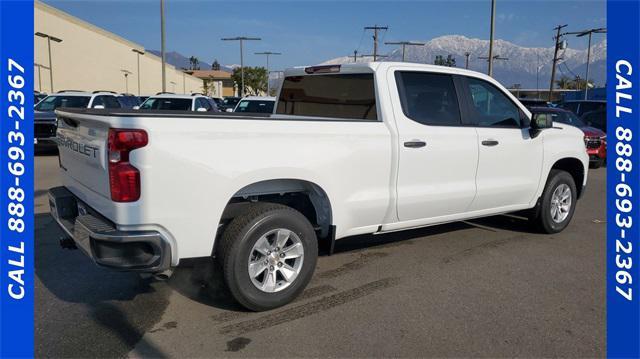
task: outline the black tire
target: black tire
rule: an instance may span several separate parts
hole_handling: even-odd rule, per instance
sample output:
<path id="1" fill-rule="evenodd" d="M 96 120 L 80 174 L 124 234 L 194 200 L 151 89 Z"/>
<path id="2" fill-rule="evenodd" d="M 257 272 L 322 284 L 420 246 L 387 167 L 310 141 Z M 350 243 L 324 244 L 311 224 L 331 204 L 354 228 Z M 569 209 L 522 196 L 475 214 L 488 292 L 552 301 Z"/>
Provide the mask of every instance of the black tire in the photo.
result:
<path id="1" fill-rule="evenodd" d="M 312 277 L 316 265 L 318 250 L 318 245 L 315 231 L 307 219 L 299 212 L 289 207 L 283 205 L 270 203 L 257 203 L 252 205 L 244 213 L 234 218 L 222 235 L 218 252 L 222 267 L 224 280 L 232 295 L 241 305 L 250 310 L 257 311 L 264 311 L 282 306 L 292 301 L 302 292 Z M 279 291 L 272 293 L 268 293 L 261 290 L 254 285 L 249 275 L 248 263 L 254 244 L 266 233 L 280 227 L 296 233 L 303 246 L 304 255 L 300 272 L 290 285 Z"/>
<path id="2" fill-rule="evenodd" d="M 536 212 L 536 216 L 533 220 L 536 227 L 545 233 L 551 234 L 560 232 L 565 229 L 570 222 L 575 210 L 577 199 L 577 192 L 575 183 L 573 178 L 568 172 L 554 169 L 550 173 L 542 195 L 539 206 Z M 571 204 L 566 218 L 560 222 L 554 221 L 551 214 L 551 208 L 552 196 L 555 190 L 562 184 L 566 184 L 569 188 L 571 193 Z"/>

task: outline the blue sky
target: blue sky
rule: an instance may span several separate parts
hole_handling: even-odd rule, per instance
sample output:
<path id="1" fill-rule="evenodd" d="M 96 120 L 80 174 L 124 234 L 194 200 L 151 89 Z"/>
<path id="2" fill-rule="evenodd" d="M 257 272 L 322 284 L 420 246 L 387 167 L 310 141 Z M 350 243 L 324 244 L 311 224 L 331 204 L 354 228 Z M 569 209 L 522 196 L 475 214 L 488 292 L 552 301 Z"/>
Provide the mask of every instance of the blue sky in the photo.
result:
<path id="1" fill-rule="evenodd" d="M 372 48 L 371 34 L 362 30 L 365 25 L 389 25 L 389 31 L 383 35 L 385 41 L 402 40 L 428 40 L 442 35 L 459 34 L 474 38 L 489 39 L 490 1 L 274 1 L 193 1 L 165 0 L 167 50 L 179 52 L 187 57 L 193 55 L 209 63 L 216 57 L 221 64 L 239 64 L 239 48 L 237 42 L 222 42 L 220 37 L 245 36 L 258 36 L 264 40 L 247 43 L 245 50 L 245 65 L 264 65 L 264 58 L 252 53 L 263 51 L 283 52 L 282 56 L 272 57 L 272 70 L 293 66 L 316 63 L 332 58 L 352 54 L 354 49 L 359 48 L 360 53 L 370 53 Z M 535 1 L 497 0 L 496 38 L 507 40 L 522 46 L 552 47 L 553 27 L 559 24 L 569 24 L 567 30 L 574 31 L 595 27 L 606 26 L 606 1 Z M 159 20 L 159 0 L 117 1 L 73 1 L 45 0 L 46 3 L 144 46 L 148 49 L 160 49 Z M 586 48 L 586 39 L 569 39 L 572 48 Z M 382 46 L 382 52 L 392 50 L 390 46 Z"/>

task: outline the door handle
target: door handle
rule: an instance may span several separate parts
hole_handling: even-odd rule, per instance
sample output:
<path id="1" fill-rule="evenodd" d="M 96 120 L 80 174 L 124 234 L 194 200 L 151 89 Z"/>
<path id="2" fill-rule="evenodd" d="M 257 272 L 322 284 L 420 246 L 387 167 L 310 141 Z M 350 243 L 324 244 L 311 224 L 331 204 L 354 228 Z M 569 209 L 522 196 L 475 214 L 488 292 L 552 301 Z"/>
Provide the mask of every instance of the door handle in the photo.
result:
<path id="1" fill-rule="evenodd" d="M 418 140 L 414 140 L 410 141 L 404 142 L 404 147 L 411 148 L 419 148 L 424 147 L 426 146 L 426 142 Z"/>
<path id="2" fill-rule="evenodd" d="M 500 143 L 496 140 L 483 140 L 481 143 L 482 145 L 487 146 L 495 146 L 499 144 Z"/>

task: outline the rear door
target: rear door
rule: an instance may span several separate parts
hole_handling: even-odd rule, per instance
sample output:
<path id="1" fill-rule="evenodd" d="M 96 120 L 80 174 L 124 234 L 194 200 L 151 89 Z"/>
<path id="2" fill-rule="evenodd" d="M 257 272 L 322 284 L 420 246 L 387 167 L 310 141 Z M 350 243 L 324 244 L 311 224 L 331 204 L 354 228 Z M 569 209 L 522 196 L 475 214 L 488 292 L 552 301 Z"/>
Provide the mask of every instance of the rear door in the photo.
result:
<path id="1" fill-rule="evenodd" d="M 86 119 L 59 117 L 58 122 L 58 127 L 57 131 L 60 167 L 70 177 L 92 191 L 110 199 L 109 180 L 106 153 L 109 123 Z"/>
<path id="2" fill-rule="evenodd" d="M 508 206 L 528 204 L 533 198 L 539 185 L 543 159 L 543 136 L 530 137 L 528 120 L 516 104 L 498 87 L 486 81 L 471 77 L 465 77 L 464 92 L 469 113 L 477 129 L 479 140 L 479 156 L 476 180 L 477 194 L 469 210 L 480 210 L 495 209 Z"/>
<path id="3" fill-rule="evenodd" d="M 389 80 L 392 85 L 395 81 L 396 86 L 391 86 L 393 106 L 399 137 L 399 159 L 397 185 L 397 206 L 399 221 L 406 221 L 432 218 L 466 212 L 476 193 L 475 177 L 478 159 L 478 136 L 475 128 L 464 124 L 453 75 L 447 74 L 397 70 Z"/>

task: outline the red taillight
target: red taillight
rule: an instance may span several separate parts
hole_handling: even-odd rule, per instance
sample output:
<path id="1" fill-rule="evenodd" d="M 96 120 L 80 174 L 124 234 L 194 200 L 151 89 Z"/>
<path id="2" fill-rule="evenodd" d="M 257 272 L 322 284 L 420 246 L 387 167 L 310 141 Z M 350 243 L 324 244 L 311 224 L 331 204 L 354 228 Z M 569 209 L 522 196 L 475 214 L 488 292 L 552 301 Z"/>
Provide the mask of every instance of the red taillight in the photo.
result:
<path id="1" fill-rule="evenodd" d="M 146 146 L 148 142 L 148 136 L 145 130 L 131 129 L 113 129 L 109 129 L 108 140 L 108 156 L 109 178 L 111 197 L 112 200 L 118 202 L 132 202 L 140 199 L 140 173 L 138 169 L 129 163 L 129 155 L 130 151 Z"/>

